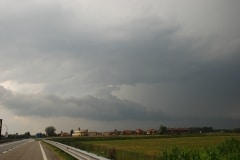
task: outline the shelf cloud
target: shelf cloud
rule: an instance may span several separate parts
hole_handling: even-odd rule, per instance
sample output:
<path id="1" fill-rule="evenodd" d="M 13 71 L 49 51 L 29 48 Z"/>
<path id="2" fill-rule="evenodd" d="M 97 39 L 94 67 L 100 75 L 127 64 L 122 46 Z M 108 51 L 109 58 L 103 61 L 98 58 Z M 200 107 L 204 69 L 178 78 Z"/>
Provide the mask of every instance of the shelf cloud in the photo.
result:
<path id="1" fill-rule="evenodd" d="M 0 7 L 0 18 L 1 22 L 0 31 L 0 103 L 1 115 L 7 123 L 17 129 L 31 130 L 31 125 L 20 128 L 13 123 L 12 117 L 17 116 L 25 118 L 29 121 L 39 118 L 49 119 L 55 125 L 61 125 L 61 118 L 70 122 L 77 127 L 79 122 L 75 119 L 84 119 L 85 127 L 91 126 L 94 121 L 104 128 L 112 130 L 110 122 L 116 123 L 123 129 L 128 120 L 127 127 L 137 127 L 136 122 L 146 127 L 159 127 L 162 123 L 173 126 L 185 126 L 208 125 L 221 128 L 239 127 L 240 118 L 240 87 L 239 83 L 240 79 L 239 71 L 240 65 L 240 39 L 239 2 L 235 0 L 226 1 L 220 0 L 204 1 L 188 0 L 179 1 L 173 0 L 167 1 L 143 0 L 139 2 L 134 0 L 122 1 L 102 0 L 77 1 L 55 0 L 51 1 L 25 0 L 20 3 L 15 0 L 10 1 L 2 0 Z M 62 130 L 70 128 L 62 126 Z M 38 132 L 35 127 L 32 132 Z M 46 124 L 38 124 L 42 126 Z"/>

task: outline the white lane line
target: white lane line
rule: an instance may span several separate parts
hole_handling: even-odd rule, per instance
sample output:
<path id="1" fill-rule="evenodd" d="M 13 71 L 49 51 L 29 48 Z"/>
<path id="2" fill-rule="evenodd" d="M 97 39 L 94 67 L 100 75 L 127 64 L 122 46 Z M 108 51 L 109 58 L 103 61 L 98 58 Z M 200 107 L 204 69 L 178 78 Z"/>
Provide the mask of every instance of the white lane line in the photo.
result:
<path id="1" fill-rule="evenodd" d="M 43 157 L 43 160 L 48 160 L 46 156 L 45 152 L 42 147 L 40 140 L 39 143 Z"/>
<path id="2" fill-rule="evenodd" d="M 26 139 L 28 140 L 23 140 L 11 142 L 5 143 L 7 144 L 2 144 L 0 145 L 1 147 L 4 146 L 9 146 L 14 144 L 19 143 L 18 145 L 13 147 L 1 152 L 0 155 L 4 154 L 8 152 L 21 146 L 26 144 L 27 143 L 31 142 L 34 140 L 30 140 Z M 23 142 L 25 143 L 20 143 Z"/>

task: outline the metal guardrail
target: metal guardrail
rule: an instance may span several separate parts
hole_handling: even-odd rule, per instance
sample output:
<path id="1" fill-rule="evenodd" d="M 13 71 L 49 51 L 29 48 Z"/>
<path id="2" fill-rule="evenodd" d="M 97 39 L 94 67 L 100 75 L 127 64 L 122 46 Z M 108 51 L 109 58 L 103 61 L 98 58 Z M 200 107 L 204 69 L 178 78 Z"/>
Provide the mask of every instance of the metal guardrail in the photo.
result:
<path id="1" fill-rule="evenodd" d="M 109 159 L 95 155 L 95 154 L 84 151 L 71 146 L 66 145 L 58 142 L 47 140 L 45 140 L 43 141 L 54 146 L 69 154 L 70 155 L 79 160 L 109 160 Z"/>

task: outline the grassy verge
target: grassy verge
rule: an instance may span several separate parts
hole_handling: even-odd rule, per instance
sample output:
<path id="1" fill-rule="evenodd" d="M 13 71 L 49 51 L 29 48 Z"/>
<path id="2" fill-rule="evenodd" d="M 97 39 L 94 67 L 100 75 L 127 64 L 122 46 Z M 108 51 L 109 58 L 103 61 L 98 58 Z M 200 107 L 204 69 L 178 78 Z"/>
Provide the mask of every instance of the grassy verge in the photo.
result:
<path id="1" fill-rule="evenodd" d="M 45 146 L 57 156 L 58 160 L 75 160 L 77 159 L 73 157 L 61 150 L 56 147 L 44 142 L 43 142 Z"/>

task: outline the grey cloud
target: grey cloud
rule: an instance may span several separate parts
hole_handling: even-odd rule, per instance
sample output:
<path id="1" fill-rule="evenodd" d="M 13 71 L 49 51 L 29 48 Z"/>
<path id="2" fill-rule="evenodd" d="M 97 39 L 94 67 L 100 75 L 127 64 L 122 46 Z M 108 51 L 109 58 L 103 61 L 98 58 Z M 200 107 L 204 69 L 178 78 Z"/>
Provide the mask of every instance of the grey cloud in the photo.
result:
<path id="1" fill-rule="evenodd" d="M 147 81 L 134 85 L 129 84 L 127 87 L 120 88 L 120 91 L 114 91 L 114 95 L 129 99 L 142 104 L 150 104 L 151 107 L 156 109 L 158 108 L 168 115 L 168 120 L 171 121 L 177 120 L 182 125 L 186 124 L 191 125 L 204 125 L 211 124 L 215 126 L 223 128 L 229 123 L 229 126 L 233 127 L 237 127 L 239 122 L 239 108 L 240 84 L 239 86 L 240 77 L 238 73 L 240 68 L 239 63 L 240 58 L 238 52 L 229 54 L 217 59 L 197 59 L 191 58 L 183 60 L 181 65 L 181 57 L 178 63 L 180 64 L 172 64 L 166 66 L 164 67 L 170 71 L 159 75 L 159 79 L 154 79 L 156 83 L 146 83 Z M 184 62 L 188 60 L 188 63 Z"/>
<path id="2" fill-rule="evenodd" d="M 13 94 L 2 87 L 0 87 L 0 103 L 7 108 L 11 110 L 15 113 L 19 115 L 29 116 L 48 117 L 62 117 L 83 118 L 93 120 L 107 121 L 126 120 L 137 120 L 141 121 L 144 120 L 148 120 L 161 119 L 165 117 L 163 113 L 160 112 L 156 113 L 149 111 L 143 106 L 139 104 L 126 100 L 121 100 L 116 97 L 112 96 L 104 99 L 97 98 L 92 96 L 88 96 L 83 98 L 76 98 L 72 97 L 68 98 L 63 98 L 51 95 L 50 96 L 32 95 L 27 95 Z"/>
<path id="3" fill-rule="evenodd" d="M 0 102 L 13 111 L 21 115 L 35 115 L 48 117 L 53 116 L 66 116 L 90 118 L 104 120 L 135 119 L 158 120 L 162 117 L 173 119 L 188 117 L 192 119 L 201 113 L 205 119 L 212 117 L 216 119 L 223 119 L 238 111 L 240 90 L 239 81 L 239 55 L 240 45 L 238 29 L 240 24 L 236 16 L 239 11 L 235 1 L 222 2 L 214 1 L 210 4 L 205 1 L 198 2 L 195 6 L 195 1 L 191 1 L 191 7 L 187 7 L 186 2 L 142 1 L 137 4 L 133 1 L 129 4 L 123 1 L 123 7 L 130 6 L 127 11 L 110 4 L 106 11 L 97 4 L 104 2 L 90 1 L 97 3 L 94 8 L 83 8 L 88 5 L 78 5 L 74 8 L 64 6 L 70 2 L 64 1 L 53 3 L 48 2 L 26 1 L 20 4 L 15 1 L 4 2 L 0 9 L 1 27 L 0 48 L 0 83 L 9 80 L 14 80 L 19 82 L 42 83 L 46 86 L 40 95 L 15 95 L 1 88 Z M 152 105 L 150 105 L 130 101 L 132 96 L 139 94 L 134 92 L 123 100 L 116 97 L 111 96 L 112 92 L 120 89 L 122 85 L 137 86 L 139 84 L 161 87 L 148 91 L 142 90 L 141 96 Z M 161 111 L 162 107 L 172 117 L 166 116 Z M 114 7 L 118 9 L 115 13 L 110 14 Z M 151 97 L 158 97 L 150 103 Z M 136 10 L 132 10 L 133 5 L 137 5 Z M 222 10 L 215 10 L 218 6 Z M 224 9 L 225 3 L 228 7 Z M 86 98 L 86 94 L 91 96 Z M 75 98 L 65 98 L 71 96 Z M 129 12 L 129 16 L 125 12 Z"/>
<path id="4" fill-rule="evenodd" d="M 67 10 L 60 6 L 48 5 L 46 6 L 35 3 L 30 3 L 33 8 L 26 6 L 28 10 L 17 16 L 24 21 L 21 23 L 13 21 L 21 26 L 11 25 L 6 21 L 7 26 L 10 26 L 14 40 L 18 39 L 24 42 L 24 36 L 30 37 L 30 43 L 27 42 L 25 47 L 35 48 L 37 52 L 34 57 L 30 50 L 21 49 L 14 54 L 12 52 L 12 57 L 16 57 L 17 53 L 22 55 L 14 61 L 10 60 L 14 65 L 19 64 L 16 68 L 23 65 L 24 75 L 29 75 L 36 69 L 40 71 L 37 79 L 44 79 L 45 75 L 55 72 L 55 75 L 46 77 L 54 80 L 54 78 L 59 80 L 58 73 L 61 78 L 70 76 L 76 79 L 83 73 L 88 73 L 84 83 L 99 83 L 107 85 L 112 84 L 116 85 L 142 83 L 157 83 L 163 80 L 173 79 L 177 76 L 181 76 L 188 73 L 188 67 L 200 62 L 197 55 L 208 52 L 209 44 L 204 44 L 201 48 L 193 49 L 188 49 L 193 46 L 206 40 L 183 39 L 184 43 L 174 39 L 176 33 L 180 32 L 184 28 L 176 22 L 168 24 L 167 20 L 157 16 L 148 14 L 143 17 L 132 18 L 128 21 L 117 26 L 105 27 L 110 30 L 98 30 L 98 26 L 92 31 L 89 30 L 89 25 L 92 23 L 82 22 L 86 25 L 79 25 L 79 29 L 71 29 L 72 22 L 70 17 L 75 13 Z M 120 32 L 120 34 L 127 37 L 123 40 L 113 39 L 107 40 L 108 32 Z M 73 68 L 60 68 L 64 71 L 55 71 L 59 66 L 65 63 L 69 58 L 71 62 L 73 58 L 77 59 L 73 63 Z M 42 58 L 42 62 L 35 66 L 34 63 L 31 71 L 25 61 L 30 61 Z M 79 18 L 76 24 L 80 24 L 84 19 Z M 42 57 L 40 54 L 48 54 L 53 56 Z M 69 74 L 68 72 L 73 69 L 75 73 Z M 83 69 L 78 66 L 83 63 Z M 15 43 L 14 45 L 22 46 L 21 42 L 19 45 Z M 28 53 L 18 53 L 20 52 L 30 52 Z M 67 54 L 68 56 L 60 57 Z M 19 58 L 23 63 L 19 62 Z M 13 43 L 10 40 L 9 44 Z"/>

